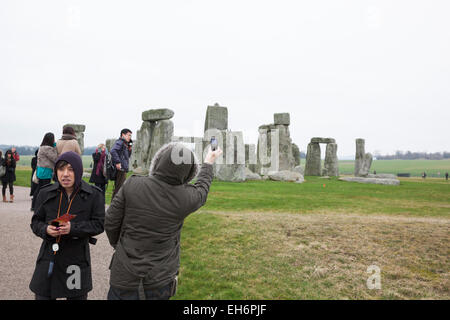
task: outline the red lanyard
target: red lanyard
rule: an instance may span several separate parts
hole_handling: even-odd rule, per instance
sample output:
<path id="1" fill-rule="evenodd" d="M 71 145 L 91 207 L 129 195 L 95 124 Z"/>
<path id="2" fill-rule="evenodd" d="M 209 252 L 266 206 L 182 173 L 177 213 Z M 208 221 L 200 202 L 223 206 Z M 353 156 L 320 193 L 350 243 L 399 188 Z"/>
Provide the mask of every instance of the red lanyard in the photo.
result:
<path id="1" fill-rule="evenodd" d="M 69 214 L 72 203 L 79 189 L 77 189 L 77 190 L 70 201 L 69 204 L 68 208 L 66 213 Z M 60 216 L 61 205 L 62 201 L 63 193 L 61 190 L 61 194 L 59 204 L 57 216 L 58 219 Z M 59 243 L 61 236 L 60 234 L 57 238 L 56 243 Z M 54 255 L 56 255 L 56 251 L 54 251 Z"/>

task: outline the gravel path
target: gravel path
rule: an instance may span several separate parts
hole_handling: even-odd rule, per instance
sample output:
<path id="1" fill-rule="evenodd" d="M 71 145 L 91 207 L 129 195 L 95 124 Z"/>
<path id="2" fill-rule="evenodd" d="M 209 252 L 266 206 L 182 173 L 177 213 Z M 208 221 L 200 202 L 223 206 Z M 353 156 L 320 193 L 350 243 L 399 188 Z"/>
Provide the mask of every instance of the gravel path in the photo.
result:
<path id="1" fill-rule="evenodd" d="M 42 239 L 34 235 L 30 227 L 31 218 L 33 213 L 30 211 L 31 203 L 31 199 L 29 196 L 30 188 L 14 186 L 15 199 L 15 203 L 4 203 L 0 201 L 0 300 L 29 299 L 34 299 L 34 295 L 28 287 L 35 267 L 35 263 Z M 95 246 L 91 245 L 91 251 L 93 286 L 93 290 L 89 293 L 88 298 L 94 300 L 102 300 L 106 298 L 109 287 L 109 265 L 113 250 L 109 244 L 105 233 L 95 237 L 99 240 Z M 7 198 L 9 201 L 9 194 Z"/>

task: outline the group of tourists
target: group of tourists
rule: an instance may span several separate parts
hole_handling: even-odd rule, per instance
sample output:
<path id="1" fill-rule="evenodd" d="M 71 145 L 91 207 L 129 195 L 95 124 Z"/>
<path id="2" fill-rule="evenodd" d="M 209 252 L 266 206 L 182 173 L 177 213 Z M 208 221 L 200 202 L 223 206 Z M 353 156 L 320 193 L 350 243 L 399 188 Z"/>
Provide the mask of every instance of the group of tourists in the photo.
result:
<path id="1" fill-rule="evenodd" d="M 89 184 L 82 179 L 83 173 L 82 160 L 75 143 L 66 127 L 63 141 L 55 144 L 53 134 L 46 134 L 37 154 L 36 173 L 39 182 L 33 197 L 34 211 L 30 225 L 34 234 L 43 239 L 36 261 L 36 265 L 29 287 L 37 300 L 53 300 L 57 298 L 65 298 L 71 300 L 86 300 L 92 285 L 91 262 L 89 244 L 96 244 L 95 237 L 105 230 L 110 244 L 115 249 L 110 264 L 110 287 L 106 297 L 110 300 L 168 299 L 176 293 L 180 261 L 180 235 L 184 220 L 189 214 L 199 209 L 206 201 L 213 175 L 212 165 L 223 151 L 209 151 L 201 167 L 193 151 L 178 143 L 171 143 L 162 147 L 153 158 L 149 176 L 127 176 L 132 148 L 131 131 L 124 128 L 112 147 L 108 158 L 105 145 L 99 145 L 93 156 L 94 162 L 90 181 L 96 185 Z M 116 180 L 110 206 L 105 213 L 104 185 L 110 175 Z M 171 159 L 173 154 L 181 155 L 183 159 L 190 158 L 189 162 L 179 163 Z M 104 176 L 104 165 L 114 168 L 114 173 Z M 195 184 L 189 183 L 197 177 Z M 54 184 L 49 183 L 53 178 Z"/>

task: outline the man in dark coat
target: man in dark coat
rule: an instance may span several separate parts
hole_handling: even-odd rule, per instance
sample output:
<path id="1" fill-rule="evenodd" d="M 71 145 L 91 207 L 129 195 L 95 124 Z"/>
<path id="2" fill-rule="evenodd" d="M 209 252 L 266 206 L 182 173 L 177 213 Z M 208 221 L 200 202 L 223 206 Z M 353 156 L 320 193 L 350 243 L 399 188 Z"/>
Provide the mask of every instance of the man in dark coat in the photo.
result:
<path id="1" fill-rule="evenodd" d="M 92 288 L 91 264 L 89 243 L 95 244 L 96 239 L 92 237 L 103 232 L 105 210 L 103 197 L 101 191 L 96 187 L 88 184 L 81 179 L 83 170 L 81 157 L 75 152 L 70 151 L 61 155 L 57 160 L 55 168 L 57 182 L 42 188 L 36 201 L 35 213 L 32 218 L 31 225 L 32 231 L 43 240 L 37 259 L 35 270 L 29 288 L 35 293 L 38 300 L 46 300 L 64 297 L 68 299 L 81 300 L 87 299 L 87 294 Z M 72 221 L 63 222 L 56 226 L 52 225 L 52 220 L 65 214 L 76 215 Z"/>
<path id="2" fill-rule="evenodd" d="M 111 156 L 113 165 L 115 165 L 117 170 L 112 198 L 114 198 L 118 191 L 125 181 L 127 173 L 129 170 L 129 159 L 131 156 L 132 151 L 131 142 L 131 138 L 132 134 L 131 130 L 127 129 L 122 129 L 120 139 L 116 140 L 114 145 L 110 151 Z"/>
<path id="3" fill-rule="evenodd" d="M 119 191 L 107 211 L 105 218 L 105 228 L 110 244 L 115 248 L 110 267 L 111 272 L 108 299 L 112 300 L 159 299 L 168 299 L 176 293 L 177 276 L 180 265 L 180 235 L 184 220 L 189 214 L 194 212 L 205 204 L 213 176 L 213 164 L 215 160 L 222 152 L 221 150 L 209 151 L 202 165 L 195 184 L 188 183 L 196 176 L 199 169 L 198 163 L 193 152 L 179 143 L 171 143 L 162 147 L 153 158 L 149 176 L 133 176 L 128 179 Z M 184 162 L 173 159 L 181 154 Z"/>

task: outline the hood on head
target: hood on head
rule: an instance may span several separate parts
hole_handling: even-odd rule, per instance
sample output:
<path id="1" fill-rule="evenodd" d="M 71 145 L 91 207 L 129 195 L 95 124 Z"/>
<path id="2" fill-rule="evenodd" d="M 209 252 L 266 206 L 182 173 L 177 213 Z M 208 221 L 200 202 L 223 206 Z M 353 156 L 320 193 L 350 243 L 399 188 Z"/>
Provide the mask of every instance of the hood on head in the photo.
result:
<path id="1" fill-rule="evenodd" d="M 172 142 L 162 146 L 157 152 L 153 158 L 151 163 L 149 175 L 152 175 L 163 181 L 172 185 L 179 185 L 188 183 L 196 177 L 199 171 L 199 162 L 194 152 L 193 152 L 181 143 L 177 142 Z"/>
<path id="2" fill-rule="evenodd" d="M 58 183 L 58 179 L 56 169 L 58 162 L 63 161 L 65 161 L 69 163 L 72 167 L 74 171 L 75 177 L 75 182 L 74 187 L 76 188 L 81 184 L 83 172 L 83 166 L 81 157 L 76 153 L 72 151 L 68 151 L 60 155 L 56 161 L 55 166 L 55 172 L 56 180 Z"/>

